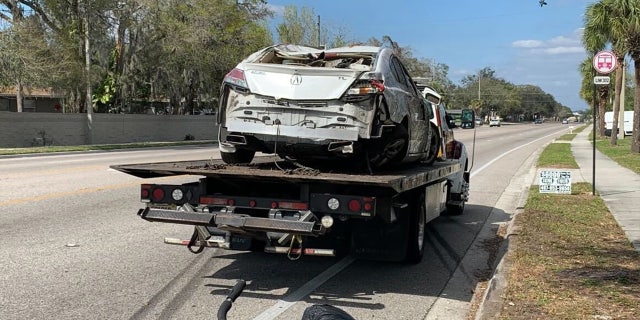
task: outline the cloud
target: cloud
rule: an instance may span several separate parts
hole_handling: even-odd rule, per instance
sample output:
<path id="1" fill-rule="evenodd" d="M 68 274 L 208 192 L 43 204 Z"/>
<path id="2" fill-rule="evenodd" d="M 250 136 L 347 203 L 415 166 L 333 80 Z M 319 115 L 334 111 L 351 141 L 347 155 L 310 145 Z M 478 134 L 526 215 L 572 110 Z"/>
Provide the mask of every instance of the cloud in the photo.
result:
<path id="1" fill-rule="evenodd" d="M 560 35 L 547 40 L 519 40 L 512 42 L 512 47 L 519 49 L 528 49 L 529 53 L 553 55 L 584 53 L 585 51 L 582 45 L 581 40 L 583 28 L 579 28 L 569 35 Z"/>
<path id="2" fill-rule="evenodd" d="M 586 53 L 585 49 L 581 46 L 569 46 L 565 47 L 559 46 L 560 47 L 547 48 L 541 51 L 543 52 L 550 55 L 568 54 L 579 53 Z"/>
<path id="3" fill-rule="evenodd" d="M 518 48 L 535 48 L 540 47 L 544 44 L 542 41 L 536 40 L 519 40 L 512 43 L 512 46 Z"/>

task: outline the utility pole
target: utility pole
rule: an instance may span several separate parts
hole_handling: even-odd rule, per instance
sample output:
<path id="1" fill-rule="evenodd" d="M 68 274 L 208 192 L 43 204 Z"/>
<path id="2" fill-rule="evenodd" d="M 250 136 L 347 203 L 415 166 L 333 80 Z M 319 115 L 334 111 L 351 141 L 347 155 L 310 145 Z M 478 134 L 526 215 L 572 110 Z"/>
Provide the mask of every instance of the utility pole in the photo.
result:
<path id="1" fill-rule="evenodd" d="M 318 15 L 317 18 L 317 45 L 318 49 L 320 47 L 321 31 L 320 15 Z"/>
<path id="2" fill-rule="evenodd" d="M 86 92 L 85 105 L 87 116 L 87 121 L 88 137 L 87 141 L 89 145 L 93 144 L 93 137 L 92 108 L 92 94 L 90 74 L 91 70 L 90 66 L 91 60 L 90 54 L 89 23 L 89 0 L 85 0 L 84 24 L 85 64 L 85 70 Z"/>

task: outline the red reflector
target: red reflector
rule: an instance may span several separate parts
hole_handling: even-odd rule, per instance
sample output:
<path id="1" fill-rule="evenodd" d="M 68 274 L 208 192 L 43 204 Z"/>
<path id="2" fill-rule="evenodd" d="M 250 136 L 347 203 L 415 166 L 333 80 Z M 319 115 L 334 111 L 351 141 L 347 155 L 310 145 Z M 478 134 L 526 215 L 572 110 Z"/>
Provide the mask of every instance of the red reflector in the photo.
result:
<path id="1" fill-rule="evenodd" d="M 278 208 L 278 203 L 274 201 L 274 202 L 271 203 L 271 208 L 274 209 Z"/>
<path id="2" fill-rule="evenodd" d="M 369 202 L 366 202 L 364 205 L 364 211 L 368 211 L 366 212 L 372 211 L 373 207 L 373 204 Z"/>
<path id="3" fill-rule="evenodd" d="M 349 210 L 353 212 L 359 212 L 361 209 L 361 205 L 359 200 L 353 199 L 349 201 L 348 206 Z"/>
<path id="4" fill-rule="evenodd" d="M 299 202 L 281 202 L 277 205 L 279 205 L 279 208 L 285 209 L 298 210 L 308 210 L 308 205 L 307 203 Z"/>
<path id="5" fill-rule="evenodd" d="M 250 200 L 249 205 L 251 207 L 255 207 L 256 205 L 256 201 L 254 200 Z"/>
<path id="6" fill-rule="evenodd" d="M 155 188 L 152 192 L 152 197 L 153 201 L 159 202 L 163 200 L 165 195 L 164 190 L 161 188 Z"/>
<path id="7" fill-rule="evenodd" d="M 227 205 L 227 199 L 222 198 L 208 197 L 202 196 L 204 197 L 200 197 L 200 202 L 201 204 L 220 205 Z"/>
<path id="8" fill-rule="evenodd" d="M 149 199 L 150 195 L 150 191 L 152 187 L 152 185 L 150 184 L 142 184 L 141 187 L 141 199 Z"/>
<path id="9" fill-rule="evenodd" d="M 228 199 L 228 202 L 227 202 L 229 206 L 234 206 L 235 204 L 235 200 L 233 199 Z"/>

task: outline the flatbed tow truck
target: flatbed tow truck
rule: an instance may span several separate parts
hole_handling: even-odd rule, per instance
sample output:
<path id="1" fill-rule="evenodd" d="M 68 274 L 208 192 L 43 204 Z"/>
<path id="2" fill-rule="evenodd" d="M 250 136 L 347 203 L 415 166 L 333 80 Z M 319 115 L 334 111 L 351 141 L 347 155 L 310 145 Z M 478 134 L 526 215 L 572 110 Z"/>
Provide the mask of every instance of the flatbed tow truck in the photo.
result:
<path id="1" fill-rule="evenodd" d="M 198 181 L 180 185 L 146 183 L 141 185 L 140 198 L 147 205 L 138 211 L 138 216 L 147 221 L 192 225 L 195 231 L 189 240 L 165 238 L 165 243 L 184 245 L 196 254 L 208 247 L 246 251 L 261 251 L 286 254 L 292 261 L 304 255 L 334 256 L 349 253 L 359 258 L 416 263 L 421 261 L 424 253 L 426 224 L 443 213 L 462 214 L 469 192 L 469 163 L 464 145 L 455 140 L 446 145 L 446 157 L 430 165 L 416 164 L 375 173 L 356 173 L 331 169 L 312 169 L 272 156 L 256 157 L 250 165 L 226 165 L 220 160 L 211 160 L 113 165 L 113 169 L 142 178 L 188 175 L 202 176 Z"/>

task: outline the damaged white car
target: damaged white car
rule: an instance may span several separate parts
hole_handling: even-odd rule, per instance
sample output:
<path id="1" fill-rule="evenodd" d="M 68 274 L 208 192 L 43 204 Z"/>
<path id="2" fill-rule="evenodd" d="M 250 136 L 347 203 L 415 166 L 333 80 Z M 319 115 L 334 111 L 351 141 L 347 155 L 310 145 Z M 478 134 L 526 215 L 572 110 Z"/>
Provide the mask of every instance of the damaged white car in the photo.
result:
<path id="1" fill-rule="evenodd" d="M 301 161 L 316 159 L 348 159 L 367 166 L 371 169 L 415 161 L 424 161 L 429 155 L 432 131 L 429 122 L 433 115 L 431 103 L 424 99 L 393 49 L 389 47 L 358 46 L 324 49 L 295 45 L 277 45 L 262 49 L 246 58 L 225 76 L 221 90 L 220 109 L 218 113 L 219 131 L 219 146 L 223 161 L 230 164 L 250 163 L 256 152 L 276 154 L 283 158 Z"/>

